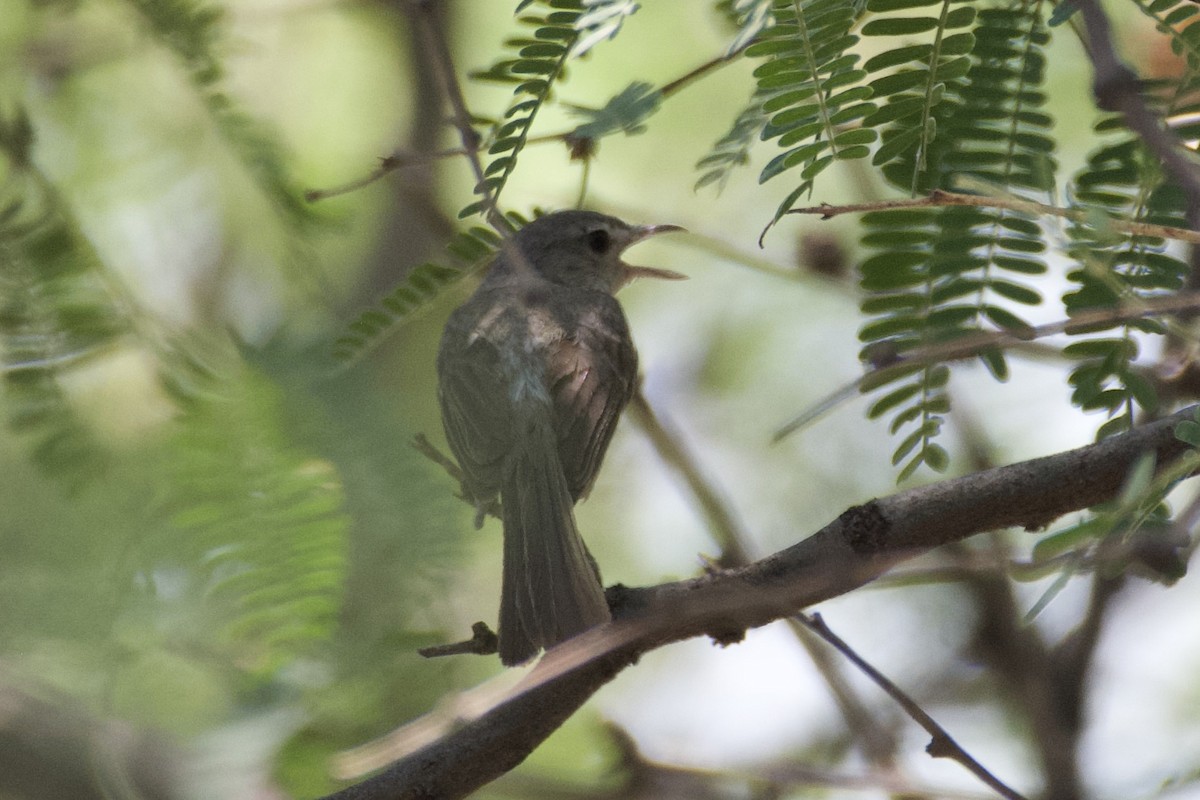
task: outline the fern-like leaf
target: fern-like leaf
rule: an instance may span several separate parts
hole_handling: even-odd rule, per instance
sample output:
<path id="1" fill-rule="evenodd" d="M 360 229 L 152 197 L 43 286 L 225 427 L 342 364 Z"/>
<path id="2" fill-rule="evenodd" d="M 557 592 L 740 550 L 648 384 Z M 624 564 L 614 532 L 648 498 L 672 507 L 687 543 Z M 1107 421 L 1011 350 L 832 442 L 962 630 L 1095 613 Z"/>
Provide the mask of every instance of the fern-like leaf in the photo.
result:
<path id="1" fill-rule="evenodd" d="M 1200 30 L 1195 29 L 1191 23 L 1200 11 L 1194 3 L 1178 0 L 1134 0 L 1135 5 L 1147 16 L 1153 20 L 1158 30 L 1168 37 L 1173 51 L 1185 59 L 1188 70 L 1179 87 L 1186 88 L 1197 80 L 1197 73 L 1200 68 Z"/>
<path id="2" fill-rule="evenodd" d="M 719 191 L 723 189 L 734 169 L 749 163 L 749 151 L 753 144 L 759 137 L 767 121 L 761 100 L 755 99 L 736 118 L 730 130 L 715 143 L 710 153 L 699 160 L 695 167 L 703 172 L 695 185 L 696 190 L 716 182 Z"/>
<path id="3" fill-rule="evenodd" d="M 1117 235 L 1105 227 L 1102 214 L 1179 226 L 1185 225 L 1183 197 L 1177 186 L 1164 180 L 1156 159 L 1145 152 L 1139 141 L 1130 139 L 1098 149 L 1074 180 L 1073 201 L 1100 213 L 1094 224 L 1074 224 L 1067 228 L 1072 240 L 1069 251 L 1079 265 L 1067 275 L 1076 286 L 1063 297 L 1069 315 L 1115 306 L 1131 300 L 1175 293 L 1181 288 L 1190 268 L 1167 250 L 1164 240 L 1153 237 Z M 1092 326 L 1087 332 L 1113 331 L 1116 335 L 1091 337 L 1074 342 L 1065 349 L 1066 355 L 1079 360 L 1070 375 L 1073 402 L 1086 410 L 1104 410 L 1110 418 L 1097 433 L 1101 437 L 1127 430 L 1133 423 L 1135 407 L 1155 411 L 1158 400 L 1152 383 L 1141 373 L 1135 363 L 1140 350 L 1138 334 L 1163 334 L 1166 328 L 1159 320 L 1147 318 L 1118 324 Z"/>
<path id="4" fill-rule="evenodd" d="M 912 193 L 920 191 L 923 177 L 928 169 L 928 149 L 938 135 L 935 111 L 947 94 L 947 83 L 964 78 L 971 66 L 970 53 L 974 44 L 974 34 L 966 30 L 975 20 L 976 9 L 960 0 L 868 0 L 867 7 L 873 18 L 862 27 L 862 35 L 874 37 L 903 37 L 903 43 L 869 59 L 864 65 L 866 72 L 878 75 L 870 81 L 872 101 L 879 107 L 862 122 L 868 127 L 884 126 L 880 147 L 874 152 L 873 161 L 893 183 Z M 929 42 L 908 44 L 909 37 L 930 33 Z M 894 161 L 907 166 L 900 170 L 894 168 Z M 917 9 L 925 10 L 928 15 L 913 15 Z"/>
<path id="5" fill-rule="evenodd" d="M 6 160 L 9 178 L 4 187 L 10 194 L 0 199 L 0 332 L 0 368 L 4 409 L 10 429 L 29 445 L 32 461 L 70 490 L 79 489 L 98 474 L 109 456 L 77 413 L 62 381 L 72 368 L 113 344 L 130 327 L 97 277 L 103 268 L 91 244 L 28 160 L 28 151 L 33 141 L 33 127 L 21 113 L 0 121 L 0 156 Z"/>
<path id="6" fill-rule="evenodd" d="M 217 53 L 224 13 L 222 8 L 204 0 L 129 0 L 130 4 L 138 11 L 160 39 L 181 58 L 199 86 L 213 86 L 221 79 L 223 72 Z"/>
<path id="7" fill-rule="evenodd" d="M 759 180 L 764 182 L 794 168 L 800 168 L 800 187 L 786 200 L 782 210 L 801 194 L 810 194 L 815 178 L 835 160 L 847 160 L 867 157 L 876 137 L 873 129 L 855 125 L 877 109 L 870 101 L 871 89 L 861 84 L 865 73 L 858 66 L 858 56 L 849 52 L 859 38 L 850 32 L 857 19 L 854 5 L 843 0 L 810 0 L 802 3 L 777 2 L 774 8 L 776 24 L 761 31 L 746 51 L 747 57 L 766 59 L 755 70 L 757 91 L 769 120 L 761 133 L 762 140 L 775 140 L 785 151 L 774 157 L 762 170 Z"/>
<path id="8" fill-rule="evenodd" d="M 223 10 L 206 0 L 129 0 L 154 36 L 177 56 L 187 71 L 198 95 L 204 103 L 217 129 L 284 222 L 298 234 L 313 227 L 318 218 L 310 204 L 303 202 L 303 191 L 289 171 L 284 156 L 284 147 L 269 128 L 244 111 L 219 85 L 223 76 L 218 49 L 222 36 Z"/>
<path id="9" fill-rule="evenodd" d="M 502 243 L 500 236 L 490 229 L 477 226 L 457 234 L 446 248 L 453 266 L 427 262 L 413 269 L 402 283 L 387 294 L 375 307 L 363 312 L 334 343 L 334 359 L 347 362 L 361 355 L 396 325 L 423 307 L 446 286 L 453 283 L 490 259 Z M 523 222 L 522 218 L 510 215 L 510 220 L 518 224 Z"/>
<path id="10" fill-rule="evenodd" d="M 493 133 L 488 153 L 491 158 L 484 171 L 484 180 L 475 188 L 479 198 L 461 210 L 458 217 L 463 218 L 485 212 L 490 203 L 496 203 L 523 150 L 536 115 L 549 98 L 556 83 L 563 78 L 572 50 L 581 38 L 577 26 L 584 11 L 580 0 L 541 0 L 538 4 L 546 7 L 544 14 L 519 16 L 519 23 L 532 29 L 532 36 L 507 39 L 504 45 L 517 50 L 516 58 L 502 59 L 487 69 L 472 75 L 474 79 L 515 85 L 514 98 Z M 518 13 L 535 4 L 530 2 L 518 6 Z"/>
<path id="11" fill-rule="evenodd" d="M 195 374 L 169 451 L 176 456 L 166 465 L 167 489 L 155 509 L 169 520 L 171 538 L 161 543 L 165 558 L 188 560 L 184 564 L 202 592 L 225 646 L 238 649 L 242 663 L 265 673 L 328 638 L 336 622 L 344 576 L 348 520 L 342 510 L 343 492 L 332 466 L 295 448 L 281 423 L 279 387 L 227 357 L 213 373 L 219 380 Z"/>
<path id="12" fill-rule="evenodd" d="M 1160 238 L 1119 234 L 1104 223 L 1110 217 L 1185 227 L 1185 200 L 1178 186 L 1161 170 L 1158 158 L 1147 152 L 1139 139 L 1124 135 L 1112 142 L 1111 132 L 1123 129 L 1119 117 L 1108 117 L 1097 123 L 1096 132 L 1110 140 L 1095 150 L 1072 183 L 1073 201 L 1089 211 L 1088 222 L 1068 226 L 1072 241 L 1069 251 L 1079 265 L 1067 275 L 1075 285 L 1063 298 L 1069 315 L 1177 292 L 1191 269 Z M 1155 410 L 1159 401 L 1153 385 L 1136 363 L 1145 336 L 1165 333 L 1165 326 L 1158 320 L 1144 319 L 1126 323 L 1091 326 L 1087 332 L 1102 335 L 1079 338 L 1064 351 L 1078 362 L 1070 374 L 1073 402 L 1087 410 L 1102 410 L 1110 417 L 1098 430 L 1098 439 L 1130 428 L 1136 409 Z M 1184 73 L 1172 84 L 1145 83 L 1146 96 L 1153 110 L 1172 122 L 1175 134 L 1190 142 L 1200 138 L 1200 103 L 1195 99 L 1200 88 L 1200 30 L 1193 25 L 1198 10 L 1193 3 L 1176 0 L 1135 0 L 1135 4 L 1165 34 L 1185 65 Z"/>
<path id="13" fill-rule="evenodd" d="M 574 58 L 584 55 L 600 42 L 615 37 L 620 30 L 625 20 L 639 9 L 641 5 L 633 0 L 583 0 L 584 11 L 576 20 L 574 24 L 580 35 L 571 47 L 569 55 Z"/>
<path id="14" fill-rule="evenodd" d="M 1039 304 L 1043 298 L 1027 277 L 1044 273 L 1044 235 L 1038 220 L 1012 211 L 971 207 L 953 207 L 866 215 L 863 244 L 879 251 L 862 264 L 863 312 L 869 319 L 860 333 L 866 359 L 882 348 L 899 355 L 982 330 L 1027 330 L 1019 307 Z M 920 174 L 920 189 L 949 188 L 964 180 L 1001 190 L 1030 190 L 1047 193 L 1053 188 L 1054 161 L 1040 84 L 1044 78 L 1046 32 L 1037 1 L 1023 7 L 981 10 L 970 41 L 969 68 L 959 79 L 943 84 L 938 105 L 930 109 L 929 124 L 942 132 L 939 137 L 896 154 L 889 166 L 902 183 Z M 947 374 L 942 366 L 930 362 L 898 377 L 888 370 L 864 389 L 883 393 L 872 408 L 872 415 L 893 414 L 892 433 L 906 432 L 896 452 L 904 478 L 920 465 L 945 465 L 945 452 L 933 444 L 949 402 L 944 390 Z M 980 362 L 998 379 L 1007 378 L 1008 368 L 1003 353 L 993 349 L 979 353 Z M 932 57 L 933 46 L 920 45 L 907 51 L 926 61 Z M 872 68 L 889 59 L 884 53 Z M 912 109 L 925 108 L 921 99 Z M 893 98 L 893 106 L 907 101 Z"/>
<path id="15" fill-rule="evenodd" d="M 633 82 L 599 109 L 592 109 L 576 106 L 571 107 L 572 113 L 586 120 L 567 135 L 570 140 L 597 139 L 614 132 L 624 132 L 627 136 L 645 132 L 647 119 L 658 110 L 662 97 L 661 92 L 647 82 Z"/>
<path id="16" fill-rule="evenodd" d="M 717 4 L 718 10 L 728 18 L 737 31 L 726 51 L 726 56 L 732 56 L 744 48 L 763 31 L 776 23 L 773 11 L 775 0 L 723 0 Z"/>

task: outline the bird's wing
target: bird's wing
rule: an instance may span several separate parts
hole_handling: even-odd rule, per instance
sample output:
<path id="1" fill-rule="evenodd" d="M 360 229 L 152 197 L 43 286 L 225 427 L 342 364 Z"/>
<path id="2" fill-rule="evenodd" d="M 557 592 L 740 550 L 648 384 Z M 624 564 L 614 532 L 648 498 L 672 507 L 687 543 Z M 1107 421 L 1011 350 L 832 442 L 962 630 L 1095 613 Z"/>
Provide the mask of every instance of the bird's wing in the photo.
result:
<path id="1" fill-rule="evenodd" d="M 612 436 L 621 412 L 632 396 L 637 376 L 637 357 L 623 312 L 614 297 L 595 293 L 595 301 L 579 316 L 576 326 L 548 350 L 546 378 L 555 404 L 555 428 L 559 443 L 560 460 L 573 497 L 577 500 L 590 489 Z"/>
<path id="2" fill-rule="evenodd" d="M 511 394 L 497 347 L 487 336 L 479 335 L 479 321 L 472 316 L 455 314 L 446 326 L 438 356 L 438 394 L 444 429 L 449 445 L 465 474 L 465 488 L 478 500 L 485 500 L 495 495 L 500 486 L 502 462 L 513 441 L 514 414 L 511 405 Z"/>

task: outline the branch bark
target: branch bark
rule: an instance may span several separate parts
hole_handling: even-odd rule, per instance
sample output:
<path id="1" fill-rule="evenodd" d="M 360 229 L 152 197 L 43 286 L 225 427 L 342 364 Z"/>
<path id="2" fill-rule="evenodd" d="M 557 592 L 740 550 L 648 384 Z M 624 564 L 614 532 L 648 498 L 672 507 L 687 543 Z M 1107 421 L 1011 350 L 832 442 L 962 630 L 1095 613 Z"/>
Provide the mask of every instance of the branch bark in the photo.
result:
<path id="1" fill-rule="evenodd" d="M 462 721 L 448 733 L 400 758 L 379 774 L 335 794 L 329 800 L 388 800 L 462 797 L 515 767 L 603 685 L 647 652 L 669 643 L 707 634 L 723 646 L 739 641 L 747 628 L 758 627 L 864 585 L 907 558 L 978 533 L 1013 526 L 1039 530 L 1061 515 L 1109 500 L 1119 492 L 1132 465 L 1146 452 L 1154 452 L 1159 470 L 1190 449 L 1173 435 L 1174 426 L 1195 413 L 1193 408 L 1089 446 L 904 491 L 851 508 L 816 533 L 786 549 L 741 568 L 646 588 L 610 587 L 609 596 L 615 619 L 551 650 L 514 690 L 468 721 Z"/>

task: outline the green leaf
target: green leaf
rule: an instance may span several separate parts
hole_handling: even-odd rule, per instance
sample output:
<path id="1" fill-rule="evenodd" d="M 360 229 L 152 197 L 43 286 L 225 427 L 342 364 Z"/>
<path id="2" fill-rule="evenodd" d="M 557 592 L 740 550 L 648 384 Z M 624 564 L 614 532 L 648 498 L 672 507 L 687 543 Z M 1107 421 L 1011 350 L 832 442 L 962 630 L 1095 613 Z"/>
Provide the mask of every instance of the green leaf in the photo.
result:
<path id="1" fill-rule="evenodd" d="M 873 165 L 882 165 L 892 160 L 904 151 L 909 149 L 921 139 L 922 133 L 921 129 L 912 129 L 895 133 L 880 146 L 872 160 Z"/>
<path id="2" fill-rule="evenodd" d="M 731 6 L 738 32 L 726 50 L 726 56 L 731 56 L 746 46 L 757 36 L 762 32 L 770 28 L 776 21 L 772 11 L 774 0 L 734 0 Z"/>
<path id="3" fill-rule="evenodd" d="M 873 72 L 909 63 L 924 64 L 933 52 L 932 44 L 918 44 L 892 49 L 875 55 L 864 63 L 863 68 L 866 72 Z"/>
<path id="4" fill-rule="evenodd" d="M 569 136 L 578 139 L 595 139 L 619 131 L 631 135 L 645 131 L 645 121 L 658 110 L 662 99 L 661 92 L 646 82 L 633 82 L 599 109 L 589 109 L 575 106 L 570 108 L 573 114 L 586 120 L 574 129 Z"/>
<path id="5" fill-rule="evenodd" d="M 1035 544 L 1032 553 L 1032 560 L 1036 562 L 1044 562 L 1066 553 L 1073 551 L 1104 538 L 1111 529 L 1111 518 L 1101 517 L 1093 517 L 1044 537 Z"/>
<path id="6" fill-rule="evenodd" d="M 403 282 L 383 297 L 375 308 L 368 309 L 347 326 L 348 330 L 334 342 L 333 353 L 335 360 L 345 363 L 361 357 L 387 334 L 438 295 L 444 287 L 455 282 L 490 259 L 501 244 L 501 239 L 494 231 L 477 226 L 455 234 L 446 249 L 456 268 L 434 263 L 426 263 L 414 268 Z"/>
<path id="7" fill-rule="evenodd" d="M 937 0 L 868 0 L 867 7 L 869 11 L 877 13 L 887 13 L 915 8 L 925 8 L 933 5 Z"/>
<path id="8" fill-rule="evenodd" d="M 872 20 L 863 26 L 862 31 L 863 36 L 904 36 L 927 32 L 936 29 L 939 24 L 937 19 L 932 17 L 914 17 L 910 18 L 893 18 Z"/>
<path id="9" fill-rule="evenodd" d="M 509 38 L 505 45 L 516 50 L 517 58 L 501 58 L 481 73 L 473 74 L 477 79 L 516 84 L 512 102 L 502 118 L 509 121 L 496 128 L 490 154 L 499 156 L 485 167 L 486 182 L 476 187 L 478 198 L 459 211 L 460 220 L 484 212 L 498 201 L 527 141 L 529 131 L 557 81 L 562 77 L 566 61 L 574 54 L 579 54 L 580 33 L 575 26 L 581 21 L 581 6 L 573 4 L 568 9 L 551 11 L 544 16 L 518 16 L 519 23 L 532 29 L 532 36 Z M 598 40 L 614 35 L 622 20 L 636 9 L 636 3 L 610 0 L 589 1 L 588 6 L 592 21 L 581 26 L 592 39 L 585 45 L 591 48 Z M 484 195 L 485 191 L 492 195 L 491 204 Z M 549 8 L 559 8 L 552 1 Z"/>
<path id="10" fill-rule="evenodd" d="M 1074 567 L 1063 570 L 1052 584 L 1042 595 L 1025 616 L 1023 621 L 1027 625 L 1032 624 L 1036 619 L 1049 605 L 1067 585 L 1074 573 Z"/>
<path id="11" fill-rule="evenodd" d="M 1145 453 L 1140 456 L 1131 467 L 1126 475 L 1121 492 L 1116 502 L 1119 509 L 1127 511 L 1134 509 L 1141 505 L 1149 492 L 1154 478 L 1156 463 L 1157 459 L 1153 453 Z"/>
<path id="12" fill-rule="evenodd" d="M 615 37 L 628 17 L 633 15 L 640 8 L 640 4 L 631 0 L 584 0 L 584 12 L 573 19 L 573 25 L 578 34 L 570 52 L 571 57 L 578 58 L 590 51 L 597 43 Z"/>
<path id="13" fill-rule="evenodd" d="M 1040 305 L 1042 298 L 1040 293 L 1035 290 L 1022 285 L 1000 280 L 992 280 L 989 284 L 989 288 L 998 295 L 1026 305 Z"/>
<path id="14" fill-rule="evenodd" d="M 926 448 L 924 454 L 924 461 L 930 468 L 936 472 L 945 472 L 949 465 L 949 455 L 945 449 L 936 443 L 929 443 Z"/>
<path id="15" fill-rule="evenodd" d="M 1174 429 L 1175 437 L 1195 448 L 1200 448 L 1200 422 L 1190 420 L 1186 420 L 1177 424 Z"/>
<path id="16" fill-rule="evenodd" d="M 1157 393 L 1154 383 L 1134 370 L 1126 370 L 1121 376 L 1125 385 L 1135 402 L 1144 409 L 1148 411 L 1155 411 L 1158 407 L 1158 400 Z"/>
<path id="17" fill-rule="evenodd" d="M 894 390 L 875 402 L 868 411 L 867 418 L 874 419 L 884 415 L 889 411 L 917 395 L 924 389 L 920 383 L 906 385 Z"/>
<path id="18" fill-rule="evenodd" d="M 1048 22 L 1049 26 L 1054 27 L 1060 26 L 1066 22 L 1078 11 L 1079 5 L 1078 0 L 1066 0 L 1054 6 Z"/>
<path id="19" fill-rule="evenodd" d="M 718 140 L 709 154 L 696 163 L 697 169 L 708 169 L 696 183 L 696 189 L 716 182 L 719 189 L 723 188 L 733 170 L 749 162 L 749 151 L 754 141 L 759 135 L 766 123 L 763 104 L 753 102 L 741 111 L 729 131 Z"/>
<path id="20" fill-rule="evenodd" d="M 1006 359 L 1003 351 L 996 349 L 987 349 L 979 352 L 978 357 L 993 378 L 1000 382 L 1006 382 L 1009 376 L 1009 372 Z"/>

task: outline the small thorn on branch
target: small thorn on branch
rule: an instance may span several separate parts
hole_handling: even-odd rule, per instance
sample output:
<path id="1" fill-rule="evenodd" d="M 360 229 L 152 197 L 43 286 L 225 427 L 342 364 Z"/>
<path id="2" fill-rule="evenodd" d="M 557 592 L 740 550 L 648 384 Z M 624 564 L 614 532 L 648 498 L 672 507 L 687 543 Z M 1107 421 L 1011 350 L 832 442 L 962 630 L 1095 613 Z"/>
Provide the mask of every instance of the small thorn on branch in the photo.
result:
<path id="1" fill-rule="evenodd" d="M 485 622 L 479 621 L 472 625 L 472 638 L 458 642 L 421 648 L 417 652 L 424 658 L 436 658 L 462 654 L 491 655 L 498 652 L 498 637 Z"/>

